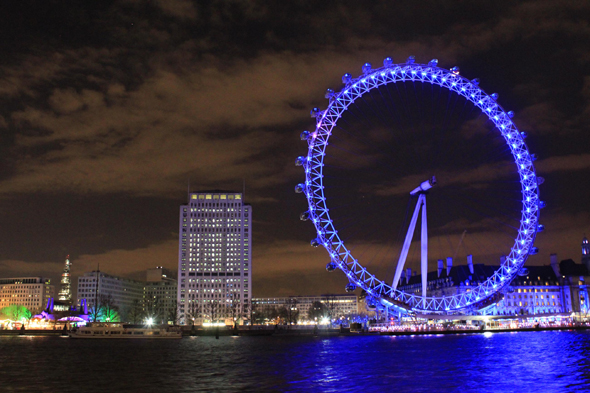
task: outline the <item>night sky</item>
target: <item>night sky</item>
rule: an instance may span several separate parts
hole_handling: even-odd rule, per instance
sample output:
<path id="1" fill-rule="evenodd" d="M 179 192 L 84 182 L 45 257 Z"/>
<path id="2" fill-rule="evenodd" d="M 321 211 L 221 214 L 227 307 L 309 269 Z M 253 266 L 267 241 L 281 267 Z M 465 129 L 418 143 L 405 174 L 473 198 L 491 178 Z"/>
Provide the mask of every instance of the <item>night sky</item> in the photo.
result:
<path id="1" fill-rule="evenodd" d="M 186 202 L 188 185 L 192 191 L 211 189 L 246 190 L 246 201 L 253 206 L 253 296 L 343 293 L 344 274 L 325 272 L 327 253 L 308 244 L 315 234 L 311 224 L 299 221 L 299 214 L 306 209 L 305 198 L 292 190 L 303 178 L 302 170 L 294 166 L 294 158 L 307 152 L 298 134 L 314 125 L 308 113 L 312 107 L 326 108 L 325 89 L 339 90 L 344 72 L 358 76 L 365 61 L 378 67 L 388 55 L 398 64 L 413 54 L 421 64 L 438 57 L 441 68 L 459 67 L 466 78 L 480 78 L 484 91 L 500 93 L 499 104 L 515 113 L 515 125 L 528 133 L 527 146 L 540 157 L 535 166 L 544 180 L 540 198 L 548 203 L 539 220 L 547 228 L 535 241 L 541 252 L 527 263 L 547 264 L 550 252 L 579 261 L 582 236 L 589 233 L 590 147 L 590 3 L 583 1 L 542 1 L 374 2 L 367 5 L 357 1 L 246 1 L 130 0 L 90 2 L 22 0 L 15 6 L 2 5 L 0 29 L 0 277 L 44 275 L 57 280 L 66 254 L 72 256 L 74 277 L 98 267 L 106 273 L 143 279 L 142 270 L 160 265 L 176 270 L 178 254 L 178 206 Z M 447 238 L 451 249 L 469 223 L 448 227 Z M 392 210 L 404 214 L 405 201 Z M 348 167 L 359 177 L 361 167 Z"/>

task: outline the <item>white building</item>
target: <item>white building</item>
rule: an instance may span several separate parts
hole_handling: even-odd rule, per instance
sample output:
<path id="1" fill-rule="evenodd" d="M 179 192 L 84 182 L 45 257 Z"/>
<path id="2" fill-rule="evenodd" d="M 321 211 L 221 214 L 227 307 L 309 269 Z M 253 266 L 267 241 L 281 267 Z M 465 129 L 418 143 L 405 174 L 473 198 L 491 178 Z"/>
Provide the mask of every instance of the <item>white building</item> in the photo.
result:
<path id="1" fill-rule="evenodd" d="M 492 315 L 541 315 L 571 313 L 573 311 L 568 286 L 560 279 L 558 267 L 554 266 L 530 266 L 523 269 L 519 275 L 512 281 L 510 286 L 505 294 L 503 299 L 499 301 L 494 305 L 485 310 L 485 314 Z"/>
<path id="2" fill-rule="evenodd" d="M 588 307 L 584 305 L 588 295 L 585 279 L 588 275 L 588 271 L 585 265 L 577 264 L 571 260 L 562 261 L 558 264 L 556 254 L 551 254 L 550 265 L 524 267 L 508 286 L 486 308 L 470 311 L 486 315 L 535 315 L 539 316 L 587 312 Z M 440 260 L 438 271 L 428 273 L 427 292 L 429 296 L 449 296 L 468 291 L 474 286 L 480 284 L 490 277 L 499 267 L 480 264 L 472 264 L 469 257 L 467 265 L 453 266 L 452 259 L 448 258 L 446 267 Z M 421 289 L 421 276 L 409 270 L 403 275 L 399 285 L 400 290 L 411 293 L 419 294 Z"/>
<path id="3" fill-rule="evenodd" d="M 92 271 L 86 273 L 78 278 L 78 306 L 82 299 L 86 299 L 88 307 L 91 308 L 98 302 L 99 303 L 107 298 L 112 299 L 113 305 L 117 307 L 121 320 L 123 321 L 127 320 L 127 313 L 132 309 L 135 301 L 142 303 L 144 295 L 144 287 L 145 283 L 125 278 L 110 275 L 103 272 Z"/>
<path id="4" fill-rule="evenodd" d="M 46 308 L 46 304 L 48 299 L 53 296 L 54 288 L 50 283 L 50 280 L 42 277 L 20 277 L 16 278 L 0 278 L 0 309 L 12 305 L 21 305 L 27 308 L 34 314 L 41 311 Z"/>
<path id="5" fill-rule="evenodd" d="M 266 313 L 276 311 L 280 311 L 281 308 L 290 308 L 297 312 L 298 316 L 298 321 L 301 322 L 308 320 L 309 310 L 315 302 L 322 303 L 331 315 L 332 319 L 338 319 L 349 316 L 359 314 L 359 304 L 357 295 L 351 294 L 328 294 L 316 296 L 298 296 L 282 297 L 260 298 L 251 299 L 256 313 Z"/>
<path id="6" fill-rule="evenodd" d="M 147 281 L 144 285 L 143 310 L 146 317 L 154 318 L 157 323 L 177 323 L 177 280 L 173 277 L 173 273 L 162 267 L 155 267 L 157 268 L 147 270 L 146 275 Z"/>
<path id="7" fill-rule="evenodd" d="M 199 323 L 210 320 L 219 320 L 231 317 L 235 318 L 244 314 L 248 303 L 252 295 L 252 268 L 251 264 L 252 246 L 252 235 L 251 231 L 252 213 L 251 206 L 244 204 L 242 193 L 217 191 L 189 193 L 189 203 L 180 207 L 179 224 L 178 299 L 180 322 L 186 324 L 192 322 Z"/>

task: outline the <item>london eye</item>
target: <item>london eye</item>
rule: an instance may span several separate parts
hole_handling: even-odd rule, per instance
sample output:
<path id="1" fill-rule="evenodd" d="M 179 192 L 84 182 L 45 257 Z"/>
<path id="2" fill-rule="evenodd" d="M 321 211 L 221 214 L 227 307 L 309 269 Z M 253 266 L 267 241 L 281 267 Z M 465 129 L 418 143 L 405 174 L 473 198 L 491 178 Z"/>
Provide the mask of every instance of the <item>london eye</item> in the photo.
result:
<path id="1" fill-rule="evenodd" d="M 342 270 L 348 279 L 347 292 L 360 288 L 377 306 L 394 311 L 421 313 L 453 313 L 479 309 L 493 301 L 523 268 L 528 256 L 539 252 L 534 245 L 535 235 L 544 228 L 539 223 L 539 211 L 545 205 L 539 198 L 539 185 L 543 181 L 536 174 L 533 162 L 536 158 L 527 148 L 526 134 L 518 129 L 513 120 L 513 113 L 505 110 L 498 102 L 498 95 L 485 93 L 478 80 L 465 78 L 457 67 L 447 69 L 440 67 L 436 59 L 420 65 L 412 55 L 406 62 L 395 64 L 391 58 L 385 58 L 382 67 L 374 68 L 369 63 L 363 64 L 360 77 L 344 74 L 340 91 L 328 89 L 325 96 L 328 101 L 326 109 L 313 108 L 311 115 L 315 120 L 315 128 L 300 134 L 308 146 L 307 155 L 297 157 L 296 164 L 304 169 L 305 181 L 296 185 L 295 191 L 306 195 L 308 210 L 301 214 L 301 219 L 313 223 L 316 234 L 310 244 L 315 247 L 322 246 L 328 253 L 327 271 Z M 462 283 L 462 291 L 448 292 L 435 290 L 436 273 L 457 263 L 457 255 L 469 264 L 478 263 L 495 267 L 487 276 L 469 275 Z"/>

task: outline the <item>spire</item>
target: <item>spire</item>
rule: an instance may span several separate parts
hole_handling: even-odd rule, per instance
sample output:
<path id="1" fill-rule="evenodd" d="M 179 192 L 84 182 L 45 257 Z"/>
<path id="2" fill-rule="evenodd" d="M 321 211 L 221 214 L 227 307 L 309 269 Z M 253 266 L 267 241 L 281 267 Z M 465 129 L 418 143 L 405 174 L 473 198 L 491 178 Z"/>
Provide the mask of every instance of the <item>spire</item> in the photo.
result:
<path id="1" fill-rule="evenodd" d="M 68 302 L 66 303 L 71 304 L 72 297 L 71 292 L 71 277 L 70 273 L 71 269 L 71 263 L 69 259 L 69 254 L 66 258 L 61 280 L 60 285 L 60 290 L 58 296 L 58 300 Z"/>
<path id="2" fill-rule="evenodd" d="M 586 265 L 589 270 L 590 270 L 590 245 L 588 240 L 586 236 L 584 235 L 581 246 L 582 251 L 581 260 L 582 264 Z"/>

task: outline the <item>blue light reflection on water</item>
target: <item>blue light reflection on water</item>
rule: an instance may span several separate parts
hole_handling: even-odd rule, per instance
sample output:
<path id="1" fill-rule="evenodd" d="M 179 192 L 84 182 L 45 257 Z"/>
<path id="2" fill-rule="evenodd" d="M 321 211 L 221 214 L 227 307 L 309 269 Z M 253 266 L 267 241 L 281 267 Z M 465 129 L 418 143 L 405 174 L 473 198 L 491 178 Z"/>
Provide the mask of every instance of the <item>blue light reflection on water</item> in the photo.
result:
<path id="1" fill-rule="evenodd" d="M 364 392 L 383 391 L 422 392 L 450 391 L 473 392 L 569 392 L 590 391 L 590 331 L 580 332 L 535 332 L 397 337 L 387 336 L 365 336 L 324 338 L 304 337 L 219 337 L 196 337 L 170 341 L 75 340 L 50 337 L 0 337 L 0 385 L 2 391 L 119 392 L 280 391 Z"/>

